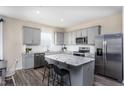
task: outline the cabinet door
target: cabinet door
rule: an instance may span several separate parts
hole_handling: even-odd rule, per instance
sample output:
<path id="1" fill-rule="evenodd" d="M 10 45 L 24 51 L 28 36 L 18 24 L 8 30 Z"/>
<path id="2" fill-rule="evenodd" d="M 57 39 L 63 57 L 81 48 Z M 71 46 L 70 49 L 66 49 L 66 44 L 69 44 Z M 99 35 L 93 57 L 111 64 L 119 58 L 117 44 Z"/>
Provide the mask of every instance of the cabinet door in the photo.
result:
<path id="1" fill-rule="evenodd" d="M 82 37 L 82 31 L 80 30 L 78 31 L 76 31 L 76 37 Z"/>
<path id="2" fill-rule="evenodd" d="M 76 32 L 72 32 L 72 43 L 73 45 L 76 44 Z"/>
<path id="3" fill-rule="evenodd" d="M 25 54 L 23 57 L 23 64 L 24 68 L 23 66 L 24 69 L 34 68 L 34 54 Z"/>
<path id="4" fill-rule="evenodd" d="M 99 35 L 100 33 L 100 28 L 101 27 L 98 26 L 94 27 L 88 28 L 88 44 L 95 44 L 95 37 Z"/>
<path id="5" fill-rule="evenodd" d="M 64 43 L 64 33 L 62 32 L 60 32 L 60 45 L 63 45 Z"/>
<path id="6" fill-rule="evenodd" d="M 62 32 L 55 32 L 55 44 L 59 45 L 63 45 L 64 43 L 64 33 Z"/>
<path id="7" fill-rule="evenodd" d="M 64 44 L 66 45 L 70 44 L 68 42 L 69 39 L 68 38 L 68 32 L 65 32 L 64 35 Z"/>
<path id="8" fill-rule="evenodd" d="M 83 37 L 87 37 L 87 29 L 83 29 L 82 31 L 81 29 L 81 36 Z"/>
<path id="9" fill-rule="evenodd" d="M 34 31 L 33 29 L 33 33 L 32 37 L 33 35 L 32 39 L 33 37 L 32 42 L 33 40 L 32 44 L 36 45 L 40 45 L 41 36 L 41 32 L 40 29 L 35 29 Z"/>
<path id="10" fill-rule="evenodd" d="M 68 32 L 68 44 L 71 45 L 72 43 L 72 32 Z"/>
<path id="11" fill-rule="evenodd" d="M 23 27 L 23 44 L 27 44 L 28 45 L 32 44 L 32 29 L 27 27 Z"/>

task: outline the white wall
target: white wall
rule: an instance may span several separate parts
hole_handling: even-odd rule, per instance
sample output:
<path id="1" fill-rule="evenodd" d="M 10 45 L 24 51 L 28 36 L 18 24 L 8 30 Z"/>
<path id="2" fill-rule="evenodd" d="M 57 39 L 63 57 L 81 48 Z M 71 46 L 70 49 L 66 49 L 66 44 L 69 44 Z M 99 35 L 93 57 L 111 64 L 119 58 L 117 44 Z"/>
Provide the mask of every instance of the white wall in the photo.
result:
<path id="1" fill-rule="evenodd" d="M 122 13 L 117 13 L 119 14 L 116 14 L 102 18 L 98 19 L 91 20 L 79 23 L 79 24 L 66 28 L 66 31 L 75 31 L 76 30 L 85 28 L 94 26 L 99 25 L 101 25 L 101 28 L 102 34 L 106 34 L 117 33 L 122 32 Z"/>

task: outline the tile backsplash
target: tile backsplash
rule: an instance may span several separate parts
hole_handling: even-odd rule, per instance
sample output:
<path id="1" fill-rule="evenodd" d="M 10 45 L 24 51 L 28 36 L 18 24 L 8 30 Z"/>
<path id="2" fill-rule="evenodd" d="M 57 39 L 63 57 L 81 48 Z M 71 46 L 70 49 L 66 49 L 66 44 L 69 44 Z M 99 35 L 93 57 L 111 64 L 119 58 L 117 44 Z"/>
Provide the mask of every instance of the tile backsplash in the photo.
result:
<path id="1" fill-rule="evenodd" d="M 78 51 L 79 47 L 89 47 L 90 49 L 90 53 L 93 54 L 95 53 L 95 46 L 87 45 L 70 45 L 66 46 L 68 51 Z"/>
<path id="2" fill-rule="evenodd" d="M 90 53 L 93 54 L 95 53 L 95 46 L 87 45 L 66 45 L 67 49 L 67 51 L 72 51 L 70 52 L 77 51 L 78 51 L 79 47 L 89 47 L 90 49 Z M 47 51 L 47 48 L 46 47 L 38 46 L 25 46 L 24 50 L 25 52 L 25 48 L 32 48 L 32 52 L 34 53 L 38 52 L 42 52 Z M 48 51 L 61 51 L 62 46 L 54 45 L 48 49 L 50 50 Z"/>

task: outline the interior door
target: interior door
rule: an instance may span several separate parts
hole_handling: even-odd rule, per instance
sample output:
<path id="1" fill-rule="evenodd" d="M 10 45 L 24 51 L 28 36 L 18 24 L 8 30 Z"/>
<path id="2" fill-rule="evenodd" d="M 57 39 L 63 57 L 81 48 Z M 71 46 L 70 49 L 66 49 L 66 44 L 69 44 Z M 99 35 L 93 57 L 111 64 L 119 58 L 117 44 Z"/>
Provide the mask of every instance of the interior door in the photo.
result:
<path id="1" fill-rule="evenodd" d="M 121 36 L 117 34 L 118 35 L 108 35 L 105 37 L 106 39 L 105 38 L 106 42 L 106 54 L 105 61 L 106 59 L 105 64 L 105 75 L 112 77 L 115 79 L 117 79 L 121 81 L 122 79 L 122 40 Z"/>
<path id="2" fill-rule="evenodd" d="M 95 40 L 95 49 L 96 47 L 95 52 L 95 73 L 99 74 L 103 74 L 104 76 L 104 48 L 103 44 L 104 38 L 103 36 L 97 36 L 97 38 Z"/>

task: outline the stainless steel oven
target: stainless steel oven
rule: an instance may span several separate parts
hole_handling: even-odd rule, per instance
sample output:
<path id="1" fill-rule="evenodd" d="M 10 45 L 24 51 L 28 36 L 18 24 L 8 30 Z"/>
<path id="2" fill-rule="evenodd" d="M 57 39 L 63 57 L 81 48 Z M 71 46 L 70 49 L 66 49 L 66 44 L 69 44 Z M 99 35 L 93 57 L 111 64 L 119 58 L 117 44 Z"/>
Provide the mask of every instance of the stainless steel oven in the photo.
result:
<path id="1" fill-rule="evenodd" d="M 87 44 L 87 37 L 77 37 L 76 40 L 76 44 Z"/>

